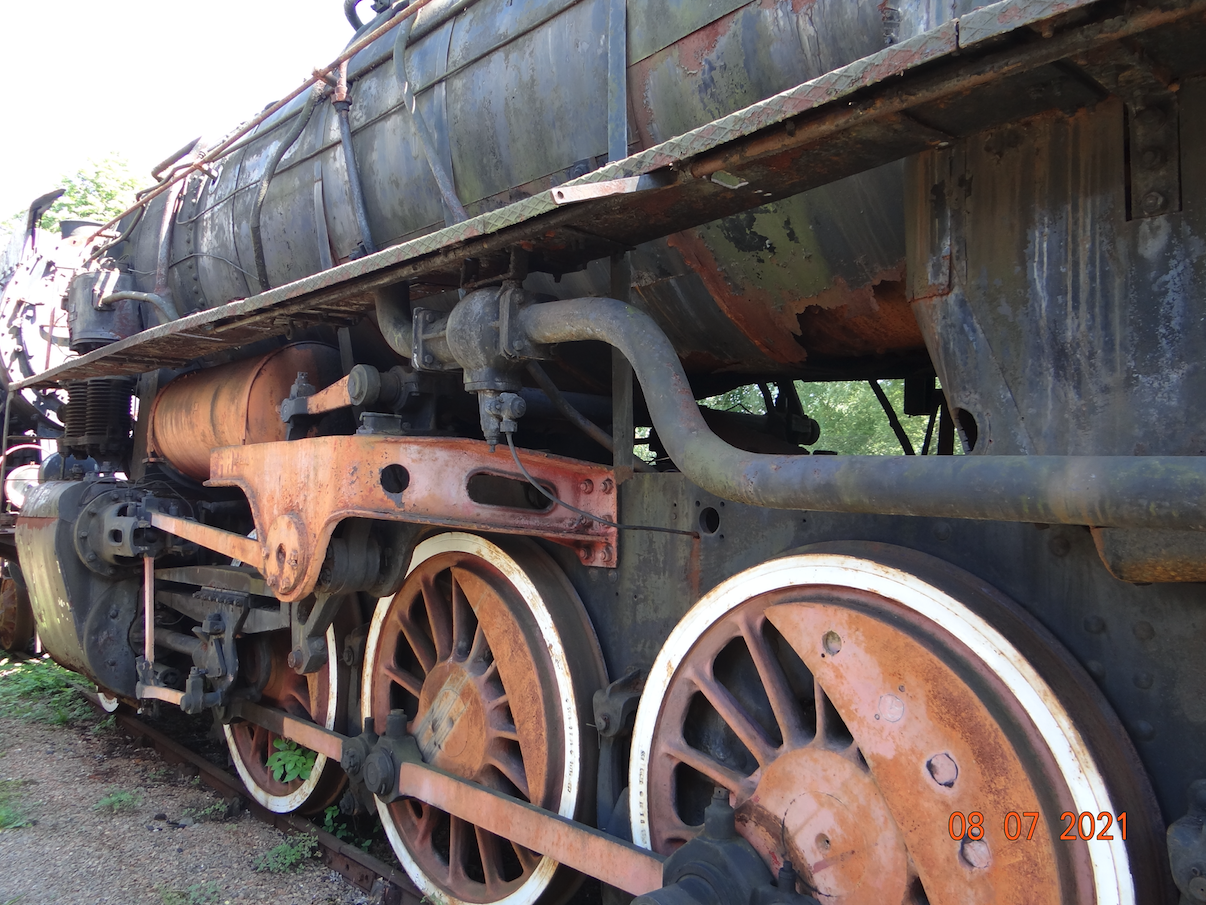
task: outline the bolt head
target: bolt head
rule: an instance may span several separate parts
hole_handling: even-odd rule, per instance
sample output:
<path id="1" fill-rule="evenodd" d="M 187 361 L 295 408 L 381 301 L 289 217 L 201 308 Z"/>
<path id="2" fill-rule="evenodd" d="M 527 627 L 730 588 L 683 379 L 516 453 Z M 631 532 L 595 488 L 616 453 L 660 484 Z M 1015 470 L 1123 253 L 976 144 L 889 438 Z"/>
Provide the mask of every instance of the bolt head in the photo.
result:
<path id="1" fill-rule="evenodd" d="M 1160 192 L 1152 191 L 1144 195 L 1142 199 L 1141 206 L 1145 213 L 1152 214 L 1157 213 L 1165 208 L 1167 204 L 1165 197 Z"/>
<path id="2" fill-rule="evenodd" d="M 303 660 L 303 656 L 301 650 L 295 650 L 290 652 L 287 658 L 287 665 L 292 669 L 297 669 L 301 667 Z"/>
<path id="3" fill-rule="evenodd" d="M 1206 902 L 1206 877 L 1199 876 L 1192 879 L 1188 885 L 1188 892 L 1190 897 L 1197 901 Z"/>
<path id="4" fill-rule="evenodd" d="M 981 869 L 987 868 L 991 862 L 991 853 L 987 842 L 983 840 L 976 840 L 964 839 L 960 847 L 960 858 L 972 868 Z"/>
<path id="5" fill-rule="evenodd" d="M 579 487 L 580 491 L 585 494 L 589 494 L 593 492 L 594 488 L 593 480 L 589 479 L 585 479 L 580 482 Z"/>
<path id="6" fill-rule="evenodd" d="M 958 767 L 953 758 L 948 753 L 941 753 L 931 758 L 926 765 L 928 771 L 935 783 L 948 788 L 953 787 L 958 774 Z"/>
<path id="7" fill-rule="evenodd" d="M 1143 151 L 1140 157 L 1141 164 L 1146 168 L 1150 169 L 1154 169 L 1163 165 L 1166 159 L 1163 149 L 1157 148 L 1148 148 Z"/>

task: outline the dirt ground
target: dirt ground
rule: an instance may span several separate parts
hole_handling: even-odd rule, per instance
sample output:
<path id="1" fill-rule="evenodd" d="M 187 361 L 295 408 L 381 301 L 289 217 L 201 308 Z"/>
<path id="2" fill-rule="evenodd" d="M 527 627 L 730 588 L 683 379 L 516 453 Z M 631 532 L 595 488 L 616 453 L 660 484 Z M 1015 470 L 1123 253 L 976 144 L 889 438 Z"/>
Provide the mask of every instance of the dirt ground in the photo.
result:
<path id="1" fill-rule="evenodd" d="M 372 899 L 316 860 L 308 860 L 298 872 L 276 873 L 255 871 L 254 860 L 287 841 L 286 836 L 243 813 L 228 817 L 221 798 L 173 766 L 166 765 L 152 749 L 137 747 L 114 728 L 93 722 L 63 728 L 0 716 L 0 815 L 28 825 L 0 830 L 0 905 L 85 905 L 91 903 L 170 905 L 290 905 L 369 905 Z"/>

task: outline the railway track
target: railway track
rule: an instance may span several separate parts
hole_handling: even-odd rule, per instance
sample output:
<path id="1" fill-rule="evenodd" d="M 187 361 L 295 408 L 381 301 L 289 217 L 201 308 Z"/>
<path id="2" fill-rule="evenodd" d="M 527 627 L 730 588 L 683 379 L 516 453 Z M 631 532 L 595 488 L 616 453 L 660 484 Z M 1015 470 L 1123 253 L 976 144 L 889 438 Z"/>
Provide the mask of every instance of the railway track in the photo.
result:
<path id="1" fill-rule="evenodd" d="M 113 714 L 118 728 L 128 737 L 146 746 L 154 748 L 166 763 L 187 765 L 195 768 L 202 782 L 224 798 L 239 797 L 256 819 L 288 834 L 307 833 L 317 838 L 319 854 L 323 863 L 363 890 L 378 896 L 381 905 L 420 905 L 422 897 L 402 871 L 321 829 L 311 822 L 295 814 L 276 814 L 263 807 L 250 794 L 239 777 L 221 768 L 152 727 L 122 706 Z M 94 695 L 88 695 L 91 702 L 103 712 L 100 702 Z"/>

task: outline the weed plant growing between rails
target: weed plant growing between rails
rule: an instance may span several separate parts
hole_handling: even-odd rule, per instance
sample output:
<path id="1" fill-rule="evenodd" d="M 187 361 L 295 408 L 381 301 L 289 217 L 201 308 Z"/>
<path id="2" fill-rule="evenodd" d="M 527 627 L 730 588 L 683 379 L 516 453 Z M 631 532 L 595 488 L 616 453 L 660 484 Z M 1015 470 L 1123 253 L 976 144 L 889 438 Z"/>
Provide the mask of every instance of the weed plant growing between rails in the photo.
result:
<path id="1" fill-rule="evenodd" d="M 298 870 L 304 862 L 314 856 L 318 848 L 318 838 L 311 834 L 302 834 L 289 839 L 255 859 L 253 866 L 256 871 L 275 873 L 290 872 Z"/>

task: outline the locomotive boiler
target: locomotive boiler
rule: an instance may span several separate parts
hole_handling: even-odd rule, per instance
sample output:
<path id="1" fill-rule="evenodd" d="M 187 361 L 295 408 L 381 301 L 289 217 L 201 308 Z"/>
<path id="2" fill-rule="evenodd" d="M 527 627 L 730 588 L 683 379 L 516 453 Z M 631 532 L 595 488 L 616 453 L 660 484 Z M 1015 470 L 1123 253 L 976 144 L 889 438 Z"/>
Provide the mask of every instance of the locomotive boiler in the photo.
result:
<path id="1" fill-rule="evenodd" d="M 52 196 L 34 202 L 20 258 L 4 290 L 5 450 L 44 443 L 39 471 L 9 475 L 4 610 L 27 597 L 45 650 L 125 703 L 213 714 L 249 793 L 271 811 L 376 813 L 415 887 L 433 902 L 514 904 L 567 902 L 588 877 L 606 900 L 651 903 L 1156 903 L 1206 901 L 1206 676 L 1200 667 L 1206 516 L 1201 349 L 1206 340 L 1206 4 L 1198 0 L 1001 0 L 997 3 L 821 0 L 376 0 L 368 22 L 347 2 L 355 36 L 336 61 L 228 136 L 169 154 L 133 207 L 109 224 L 66 223 L 57 242 L 33 229 Z M 898 456 L 832 455 L 802 387 L 832 380 L 871 381 L 903 446 Z M 316 752 L 309 777 L 278 782 L 267 762 L 280 739 Z M 726 411 L 700 401 L 742 387 L 757 388 L 761 411 Z M 927 418 L 925 447 L 910 444 L 899 416 Z M 881 392 L 884 378 L 904 381 L 901 412 Z"/>

